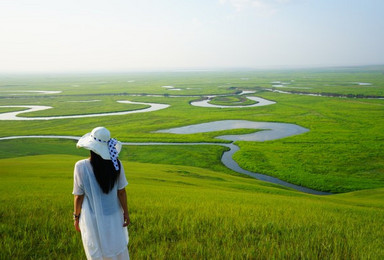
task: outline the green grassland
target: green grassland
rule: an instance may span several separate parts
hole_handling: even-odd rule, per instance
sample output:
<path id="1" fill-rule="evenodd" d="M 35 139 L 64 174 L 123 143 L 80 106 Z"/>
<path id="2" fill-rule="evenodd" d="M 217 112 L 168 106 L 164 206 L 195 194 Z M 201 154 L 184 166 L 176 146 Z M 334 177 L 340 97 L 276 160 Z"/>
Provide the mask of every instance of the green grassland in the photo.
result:
<path id="1" fill-rule="evenodd" d="M 132 224 L 129 228 L 130 236 L 129 248 L 132 259 L 226 259 L 230 258 L 283 259 L 380 259 L 384 258 L 382 220 L 384 216 L 383 189 L 379 189 L 339 195 L 321 197 L 303 194 L 249 178 L 233 176 L 196 167 L 127 162 L 123 160 L 129 184 L 127 188 Z M 29 259 L 84 259 L 80 236 L 73 228 L 71 219 L 72 205 L 72 174 L 74 162 L 85 157 L 54 154 L 56 155 L 39 155 L 15 158 L 1 159 L 2 170 L 1 175 L 1 248 L 0 258 Z"/>
<path id="2" fill-rule="evenodd" d="M 229 148 L 218 146 L 206 146 L 201 145 L 187 146 L 181 145 L 173 146 L 169 145 L 153 146 L 144 146 L 130 145 L 124 147 L 119 155 L 119 159 L 135 162 L 180 165 L 185 165 L 204 168 L 239 176 L 243 176 L 225 167 L 220 161 L 222 153 Z M 72 155 L 83 156 L 84 158 L 89 156 L 89 152 L 84 149 L 75 149 L 76 141 L 72 140 L 54 139 L 38 139 L 32 138 L 30 139 L 25 139 L 5 140 L 1 141 L 0 159 L 7 158 L 13 158 L 29 156 L 50 154 L 65 155 Z"/>
<path id="3" fill-rule="evenodd" d="M 20 111 L 25 109 L 25 110 L 28 108 L 19 108 L 5 107 L 1 107 L 0 109 L 0 113 L 12 112 L 16 111 Z"/>
<path id="4" fill-rule="evenodd" d="M 233 93 L 237 87 L 251 89 L 272 88 L 275 82 L 290 83 L 280 90 L 293 90 L 314 93 L 330 92 L 330 93 L 384 96 L 383 75 L 383 66 L 368 66 L 363 67 L 317 69 L 283 70 L 268 71 L 264 70 L 212 71 L 190 72 L 177 71 L 173 72 L 153 72 L 149 73 L 143 72 L 130 73 L 88 74 L 24 75 L 0 75 L 0 91 L 25 90 L 50 90 L 61 91 L 66 90 L 61 94 L 74 95 L 81 95 L 115 93 L 140 93 L 155 94 L 186 95 L 219 94 Z M 182 91 L 172 91 L 162 88 L 162 86 L 171 86 L 182 89 Z M 360 82 L 373 84 L 369 86 L 360 86 Z M 26 95 L 43 96 L 30 93 Z"/>
<path id="5" fill-rule="evenodd" d="M 227 96 L 223 97 L 219 96 L 214 98 L 208 103 L 216 105 L 228 106 L 232 106 L 243 105 L 243 106 L 248 105 L 252 105 L 258 103 L 254 101 L 246 98 L 247 97 L 241 96 Z"/>
<path id="6" fill-rule="evenodd" d="M 207 133 L 187 135 L 180 135 L 160 133 L 152 133 L 156 130 L 224 119 L 239 119 L 243 120 L 292 123 L 308 128 L 310 132 L 297 136 L 269 142 L 238 142 L 242 149 L 234 156 L 242 168 L 274 176 L 293 183 L 324 191 L 343 192 L 365 189 L 383 187 L 384 183 L 383 167 L 384 163 L 384 132 L 382 127 L 384 119 L 384 101 L 377 99 L 356 99 L 291 95 L 260 91 L 254 95 L 277 101 L 274 105 L 250 108 L 226 108 L 220 109 L 195 107 L 188 104 L 196 97 L 172 97 L 162 96 L 158 97 L 146 96 L 112 95 L 98 96 L 101 102 L 83 103 L 71 103 L 67 109 L 65 99 L 78 100 L 87 100 L 85 96 L 78 97 L 42 96 L 17 98 L 0 100 L 3 105 L 31 104 L 52 105 L 55 109 L 31 113 L 31 116 L 66 114 L 91 113 L 99 111 L 107 112 L 136 109 L 135 105 L 115 103 L 116 100 L 124 100 L 170 104 L 169 108 L 155 112 L 106 117 L 37 121 L 0 121 L 1 135 L 5 136 L 34 134 L 39 135 L 73 135 L 80 136 L 94 127 L 101 125 L 107 126 L 118 140 L 129 142 L 224 142 L 214 138 L 223 133 Z M 163 149 L 161 157 L 166 157 L 168 151 Z M 88 96 L 88 100 L 94 100 L 95 96 Z M 227 88 L 228 92 L 233 91 Z M 143 154 L 144 158 L 149 157 Z"/>
<path id="7" fill-rule="evenodd" d="M 242 168 L 276 177 L 297 184 L 320 190 L 343 194 L 327 196 L 313 196 L 290 190 L 280 186 L 261 182 L 231 171 L 221 164 L 220 158 L 226 147 L 205 145 L 125 146 L 120 156 L 124 163 L 130 184 L 128 190 L 132 219 L 130 249 L 132 259 L 250 259 L 382 259 L 384 255 L 383 245 L 384 185 L 384 99 L 320 97 L 275 93 L 268 91 L 277 81 L 285 83 L 279 90 L 366 96 L 384 96 L 384 66 L 359 68 L 288 71 L 242 71 L 61 75 L 0 75 L 0 106 L 13 105 L 51 105 L 53 109 L 22 115 L 30 117 L 97 113 L 143 109 L 146 105 L 118 104 L 116 100 L 169 104 L 169 108 L 154 112 L 92 118 L 27 121 L 0 121 L 0 137 L 20 135 L 61 135 L 80 136 L 97 126 L 107 126 L 118 140 L 126 142 L 228 142 L 214 138 L 219 135 L 248 133 L 256 130 L 243 129 L 186 135 L 153 133 L 157 130 L 225 119 L 292 123 L 311 129 L 307 133 L 278 140 L 265 142 L 235 142 L 241 149 L 233 156 Z M 54 139 L 18 139 L 0 141 L 1 259 L 13 258 L 18 259 L 82 259 L 84 255 L 79 234 L 75 233 L 71 220 L 72 204 L 72 173 L 74 162 L 89 155 L 87 151 L 75 148 L 75 141 Z M 256 90 L 254 95 L 278 102 L 270 106 L 247 108 L 206 108 L 190 106 L 190 102 L 206 95 L 219 94 L 231 95 L 220 101 L 224 105 L 238 105 L 239 99 L 234 94 L 242 90 Z M 59 94 L 20 93 L 9 95 L 12 90 L 48 90 L 63 91 Z M 0 107 L 0 112 L 16 111 L 20 109 Z M 172 86 L 182 91 L 171 91 L 161 86 Z M 358 85 L 359 81 L 373 85 Z M 101 100 L 96 102 L 77 101 Z"/>

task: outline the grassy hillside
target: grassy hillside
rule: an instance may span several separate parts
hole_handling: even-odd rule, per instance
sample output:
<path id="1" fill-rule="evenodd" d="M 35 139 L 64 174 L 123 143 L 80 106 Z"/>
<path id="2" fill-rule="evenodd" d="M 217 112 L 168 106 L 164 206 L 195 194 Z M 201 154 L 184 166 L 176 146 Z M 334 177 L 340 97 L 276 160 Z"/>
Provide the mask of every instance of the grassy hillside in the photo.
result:
<path id="1" fill-rule="evenodd" d="M 253 179 L 233 176 L 196 167 L 135 163 L 123 161 L 129 183 L 127 188 L 132 224 L 129 228 L 130 236 L 130 251 L 132 259 L 189 259 L 193 258 L 220 259 L 228 258 L 289 259 L 380 259 L 384 258 L 382 220 L 384 218 L 383 189 L 322 197 L 307 195 L 259 182 Z M 55 154 L 2 159 L 0 192 L 1 196 L 1 249 L 0 258 L 29 259 L 39 258 L 52 259 L 79 259 L 84 257 L 80 236 L 73 228 L 71 218 L 73 198 L 71 194 L 73 164 L 83 157 Z"/>

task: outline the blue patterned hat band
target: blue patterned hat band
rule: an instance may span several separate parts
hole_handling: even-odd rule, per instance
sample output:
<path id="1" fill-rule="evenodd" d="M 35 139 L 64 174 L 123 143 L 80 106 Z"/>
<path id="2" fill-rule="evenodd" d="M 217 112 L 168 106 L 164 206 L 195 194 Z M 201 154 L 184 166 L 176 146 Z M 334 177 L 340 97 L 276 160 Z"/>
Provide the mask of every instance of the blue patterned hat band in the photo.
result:
<path id="1" fill-rule="evenodd" d="M 112 138 L 108 141 L 108 145 L 110 156 L 116 170 L 117 172 L 119 169 L 119 165 L 117 159 L 118 153 L 116 148 L 117 140 L 113 138 Z"/>
<path id="2" fill-rule="evenodd" d="M 91 135 L 91 137 L 95 140 L 99 142 L 106 143 L 110 141 L 104 141 L 95 137 L 96 136 Z"/>

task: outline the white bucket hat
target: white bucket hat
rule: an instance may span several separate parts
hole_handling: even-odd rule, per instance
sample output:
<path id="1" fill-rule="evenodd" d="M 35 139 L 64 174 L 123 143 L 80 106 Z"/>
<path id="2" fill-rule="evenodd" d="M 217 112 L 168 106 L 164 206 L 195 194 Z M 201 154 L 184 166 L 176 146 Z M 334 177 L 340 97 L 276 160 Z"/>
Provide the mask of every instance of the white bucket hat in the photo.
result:
<path id="1" fill-rule="evenodd" d="M 117 171 L 119 168 L 117 161 L 117 157 L 120 152 L 122 148 L 122 143 L 116 140 L 117 139 L 110 138 L 110 131 L 104 127 L 95 127 L 91 132 L 86 134 L 79 139 L 76 146 L 77 148 L 81 147 L 92 151 L 99 155 L 106 160 L 112 160 Z"/>

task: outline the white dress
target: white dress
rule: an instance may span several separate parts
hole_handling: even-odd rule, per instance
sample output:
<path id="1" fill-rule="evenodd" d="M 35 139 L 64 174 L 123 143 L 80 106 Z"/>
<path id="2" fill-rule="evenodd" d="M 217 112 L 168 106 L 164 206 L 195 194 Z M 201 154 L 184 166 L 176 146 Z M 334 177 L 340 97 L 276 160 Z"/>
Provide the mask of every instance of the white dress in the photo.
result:
<path id="1" fill-rule="evenodd" d="M 107 194 L 103 193 L 94 175 L 92 167 L 89 159 L 85 159 L 77 162 L 74 169 L 74 186 L 72 195 L 84 195 L 79 224 L 84 248 L 87 258 L 94 260 L 118 259 L 124 260 L 129 259 L 127 246 L 129 241 L 127 228 L 123 226 L 124 219 L 121 205 L 117 195 L 117 191 L 124 188 L 128 184 L 122 164 L 120 174 L 118 179 L 112 190 Z"/>

